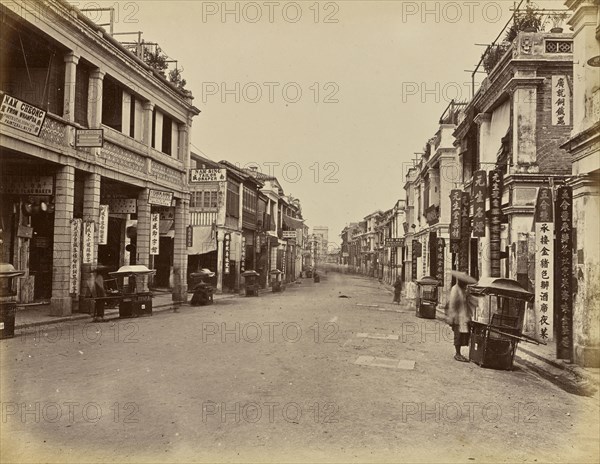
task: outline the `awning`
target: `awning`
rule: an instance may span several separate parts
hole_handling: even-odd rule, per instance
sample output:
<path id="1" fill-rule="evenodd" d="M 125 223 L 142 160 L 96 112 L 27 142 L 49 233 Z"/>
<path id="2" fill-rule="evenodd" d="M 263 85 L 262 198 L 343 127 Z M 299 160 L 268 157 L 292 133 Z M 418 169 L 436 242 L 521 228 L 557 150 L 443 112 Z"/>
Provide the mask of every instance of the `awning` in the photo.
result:
<path id="1" fill-rule="evenodd" d="M 217 243 L 216 238 L 212 236 L 212 226 L 192 226 L 193 234 L 192 246 L 187 248 L 188 255 L 196 255 L 211 252 L 217 250 Z"/>
<path id="2" fill-rule="evenodd" d="M 300 229 L 302 229 L 304 225 L 303 221 L 284 215 L 282 216 L 283 222 L 283 224 L 289 229 L 295 230 Z"/>

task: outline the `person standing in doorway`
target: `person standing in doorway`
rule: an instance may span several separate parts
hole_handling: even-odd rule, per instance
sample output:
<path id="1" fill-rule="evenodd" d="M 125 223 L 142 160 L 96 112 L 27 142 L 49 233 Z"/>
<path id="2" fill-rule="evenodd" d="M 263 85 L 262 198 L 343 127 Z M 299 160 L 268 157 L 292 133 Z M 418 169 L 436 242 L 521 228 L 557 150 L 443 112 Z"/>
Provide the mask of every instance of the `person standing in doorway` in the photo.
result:
<path id="1" fill-rule="evenodd" d="M 393 286 L 394 286 L 394 296 L 393 303 L 397 303 L 398 305 L 400 304 L 402 285 L 402 281 L 400 276 L 398 276 Z"/>
<path id="2" fill-rule="evenodd" d="M 452 275 L 457 282 L 452 287 L 450 292 L 448 306 L 448 322 L 451 326 L 454 334 L 455 360 L 468 363 L 468 359 L 461 354 L 461 347 L 469 345 L 469 323 L 472 318 L 472 311 L 466 290 L 468 285 L 476 283 L 476 280 L 464 272 L 456 271 L 452 271 Z"/>

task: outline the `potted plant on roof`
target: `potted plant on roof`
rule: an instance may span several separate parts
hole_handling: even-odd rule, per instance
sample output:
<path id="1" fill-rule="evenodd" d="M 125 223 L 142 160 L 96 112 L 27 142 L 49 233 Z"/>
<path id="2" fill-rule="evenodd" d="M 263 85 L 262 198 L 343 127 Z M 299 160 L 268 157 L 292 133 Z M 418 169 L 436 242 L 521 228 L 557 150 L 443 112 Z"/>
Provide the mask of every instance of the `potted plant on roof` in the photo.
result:
<path id="1" fill-rule="evenodd" d="M 552 19 L 553 26 L 550 31 L 552 33 L 562 33 L 563 31 L 562 25 L 568 16 L 567 12 L 563 10 L 563 12 L 556 13 L 551 16 L 551 21 Z"/>

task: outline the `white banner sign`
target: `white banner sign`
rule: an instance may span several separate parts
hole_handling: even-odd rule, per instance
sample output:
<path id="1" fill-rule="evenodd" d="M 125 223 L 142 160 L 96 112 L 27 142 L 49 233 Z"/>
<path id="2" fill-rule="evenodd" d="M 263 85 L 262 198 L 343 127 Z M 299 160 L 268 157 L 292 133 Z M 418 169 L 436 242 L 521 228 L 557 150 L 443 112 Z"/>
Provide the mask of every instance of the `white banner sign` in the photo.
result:
<path id="1" fill-rule="evenodd" d="M 94 247 L 95 239 L 94 241 L 95 225 L 93 221 L 83 223 L 83 264 L 92 264 L 93 262 Z"/>
<path id="2" fill-rule="evenodd" d="M 24 102 L 18 99 L 5 94 L 0 107 L 0 122 L 8 126 L 33 135 L 39 136 L 42 127 L 46 116 L 46 111 Z"/>
<path id="3" fill-rule="evenodd" d="M 535 282 L 535 299 L 537 335 L 541 339 L 545 341 L 553 341 L 553 335 L 554 313 L 553 309 L 554 293 L 553 285 L 554 281 L 554 224 L 551 222 L 541 222 L 535 224 L 535 235 L 536 239 L 535 264 L 536 273 Z"/>
<path id="4" fill-rule="evenodd" d="M 71 247 L 70 260 L 69 283 L 69 294 L 78 294 L 80 286 L 80 273 L 81 251 L 81 239 L 82 219 L 71 219 Z"/>
<path id="5" fill-rule="evenodd" d="M 287 239 L 294 239 L 298 236 L 297 235 L 296 231 L 282 231 L 282 238 Z"/>
<path id="6" fill-rule="evenodd" d="M 150 230 L 150 255 L 158 255 L 159 253 L 160 233 L 159 235 L 160 227 L 160 213 L 151 213 Z"/>
<path id="7" fill-rule="evenodd" d="M 215 181 L 226 181 L 226 169 L 190 169 L 190 183 L 195 183 Z"/>
<path id="8" fill-rule="evenodd" d="M 173 192 L 156 190 L 152 189 L 149 189 L 148 204 L 154 205 L 170 207 L 173 199 Z"/>
<path id="9" fill-rule="evenodd" d="M 109 205 L 100 205 L 98 227 L 99 231 L 99 245 L 107 245 L 108 229 Z"/>

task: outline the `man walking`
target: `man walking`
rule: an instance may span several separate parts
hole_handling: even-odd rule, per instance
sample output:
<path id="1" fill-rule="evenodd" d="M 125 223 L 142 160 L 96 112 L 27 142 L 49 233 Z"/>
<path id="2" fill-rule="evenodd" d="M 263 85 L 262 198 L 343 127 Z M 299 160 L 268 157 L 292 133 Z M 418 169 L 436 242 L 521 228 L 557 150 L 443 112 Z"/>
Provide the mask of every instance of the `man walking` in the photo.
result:
<path id="1" fill-rule="evenodd" d="M 464 272 L 456 271 L 452 271 L 452 276 L 456 279 L 456 283 L 451 289 L 449 297 L 448 310 L 448 322 L 452 327 L 454 334 L 455 360 L 468 363 L 468 359 L 461 354 L 461 347 L 469 345 L 469 323 L 472 318 L 472 311 L 466 291 L 467 285 L 476 283 L 476 280 Z"/>

